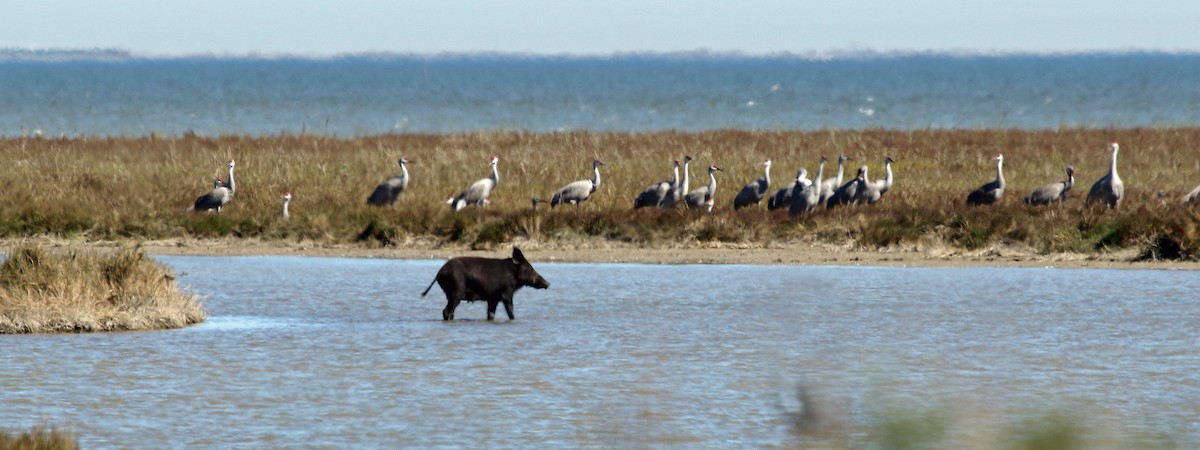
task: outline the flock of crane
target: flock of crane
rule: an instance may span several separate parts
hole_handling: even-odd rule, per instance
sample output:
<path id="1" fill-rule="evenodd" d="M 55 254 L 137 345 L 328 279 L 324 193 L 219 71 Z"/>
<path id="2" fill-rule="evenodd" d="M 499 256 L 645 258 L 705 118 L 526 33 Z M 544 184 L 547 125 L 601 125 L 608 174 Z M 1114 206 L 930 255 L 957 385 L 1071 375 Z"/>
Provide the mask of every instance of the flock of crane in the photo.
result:
<path id="1" fill-rule="evenodd" d="M 843 205 L 878 203 L 893 186 L 892 156 L 884 157 L 886 175 L 882 180 L 869 180 L 867 165 L 860 166 L 854 179 L 843 180 L 845 162 L 849 160 L 844 154 L 838 157 L 836 177 L 823 178 L 827 156 L 820 156 L 816 176 L 810 180 L 806 168 L 800 168 L 792 181 L 769 196 L 771 160 L 763 160 L 764 176 L 745 185 L 732 201 L 734 210 L 757 205 L 766 197 L 768 210 L 787 208 L 790 216 L 801 216 L 813 213 L 820 207 L 830 209 Z M 687 208 L 713 211 L 717 186 L 716 172 L 724 171 L 715 165 L 708 166 L 708 184 L 689 191 L 689 167 L 694 158 L 686 155 L 682 161 L 674 160 L 672 179 L 651 184 L 634 199 L 633 208 L 656 208 L 673 209 L 680 205 Z M 1118 143 L 1110 143 L 1111 159 L 1109 172 L 1093 184 L 1086 198 L 1087 205 L 1098 202 L 1112 208 L 1118 207 L 1124 195 L 1124 185 L 1117 172 Z M 488 198 L 499 181 L 498 156 L 489 157 L 491 176 L 476 181 L 445 201 L 456 212 L 468 206 L 484 206 L 490 203 Z M 604 163 L 595 158 L 592 163 L 593 178 L 569 183 L 553 193 L 549 202 L 552 208 L 561 204 L 579 204 L 587 200 L 601 186 L 600 168 Z M 213 182 L 213 189 L 196 199 L 189 211 L 220 211 L 235 195 L 234 171 L 235 163 L 232 159 L 228 164 L 227 179 L 216 178 Z M 398 161 L 402 174 L 388 178 L 377 186 L 367 199 L 367 205 L 387 206 L 395 203 L 409 183 L 408 158 L 401 157 Z M 1056 202 L 1065 202 L 1074 184 L 1074 167 L 1067 166 L 1065 180 L 1040 186 L 1023 199 L 1031 205 L 1046 205 Z M 1003 155 L 996 155 L 996 178 L 968 194 L 965 202 L 970 205 L 992 205 L 1002 198 L 1006 187 L 1003 171 Z M 1200 185 L 1182 198 L 1183 204 L 1200 204 Z M 284 193 L 282 215 L 287 218 L 291 193 Z M 534 210 L 544 200 L 534 197 L 532 203 Z"/>

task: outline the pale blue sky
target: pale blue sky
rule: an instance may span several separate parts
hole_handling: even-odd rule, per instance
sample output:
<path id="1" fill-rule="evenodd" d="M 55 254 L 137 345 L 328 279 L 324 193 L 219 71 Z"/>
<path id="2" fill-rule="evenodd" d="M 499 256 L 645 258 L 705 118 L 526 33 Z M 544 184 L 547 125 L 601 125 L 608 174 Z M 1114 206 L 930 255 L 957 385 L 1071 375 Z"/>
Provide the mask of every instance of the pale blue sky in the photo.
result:
<path id="1" fill-rule="evenodd" d="M 776 0 L 725 1 L 633 0 L 567 1 L 537 0 L 485 1 L 267 0 L 0 0 L 0 47 L 37 48 L 115 47 L 146 55 L 281 53 L 319 56 L 372 51 L 426 53 L 488 51 L 554 54 L 705 50 L 762 53 L 786 52 L 801 53 L 854 50 L 1045 52 L 1151 50 L 1200 52 L 1200 0 L 1007 0 L 794 1 Z"/>

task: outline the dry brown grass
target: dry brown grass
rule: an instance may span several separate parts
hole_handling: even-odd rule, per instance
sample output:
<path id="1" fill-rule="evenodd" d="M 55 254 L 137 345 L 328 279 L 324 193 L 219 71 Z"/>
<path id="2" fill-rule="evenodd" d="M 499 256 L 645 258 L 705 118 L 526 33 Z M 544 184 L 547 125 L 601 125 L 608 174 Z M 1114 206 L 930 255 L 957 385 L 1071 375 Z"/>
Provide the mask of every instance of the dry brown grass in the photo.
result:
<path id="1" fill-rule="evenodd" d="M 439 135 L 390 135 L 348 139 L 314 136 L 134 138 L 0 139 L 0 154 L 9 163 L 0 168 L 6 194 L 0 201 L 0 238 L 47 234 L 88 239 L 144 239 L 228 236 L 395 245 L 416 238 L 486 247 L 516 237 L 559 240 L 598 238 L 655 246 L 717 241 L 765 245 L 773 241 L 822 241 L 862 248 L 911 244 L 932 238 L 953 247 L 976 248 L 999 241 L 1024 243 L 1043 252 L 1144 248 L 1149 256 L 1194 258 L 1200 242 L 1197 213 L 1174 204 L 1177 198 L 1200 182 L 1200 128 L 1175 129 L 951 130 L 891 131 L 887 130 L 788 132 L 726 130 L 695 133 L 555 133 L 487 132 Z M 873 178 L 881 176 L 884 155 L 895 156 L 896 186 L 879 205 L 824 212 L 798 222 L 757 208 L 734 212 L 729 205 L 740 186 L 761 176 L 760 160 L 773 159 L 773 186 L 782 186 L 800 165 L 814 172 L 820 153 L 834 158 L 843 151 L 854 159 L 847 172 L 868 164 Z M 712 162 L 726 170 L 718 175 L 717 209 L 710 215 L 687 211 L 632 211 L 632 199 L 650 183 L 669 178 L 672 158 L 694 156 L 692 187 L 707 183 L 704 168 Z M 1120 172 L 1127 186 L 1127 199 L 1116 212 L 1084 207 L 1082 200 L 1091 184 L 1108 170 L 1107 142 L 1121 142 Z M 581 206 L 530 212 L 530 197 L 544 197 L 570 181 L 589 178 L 591 157 L 603 159 L 602 188 Z M 443 201 L 471 182 L 488 175 L 487 156 L 499 155 L 500 182 L 487 209 L 451 213 Z M 183 211 L 221 175 L 229 158 L 237 159 L 238 194 L 221 214 L 188 214 Z M 1019 200 L 1036 186 L 1061 179 L 1066 163 L 1078 169 L 1074 198 L 1064 207 L 1028 208 Z M 399 171 L 395 161 L 402 155 L 411 158 L 412 182 L 395 206 L 381 209 L 365 206 L 365 199 L 377 183 Z M 991 208 L 966 208 L 965 194 L 995 176 L 990 157 L 1003 152 L 1008 186 L 1004 204 Z M 283 192 L 293 192 L 290 221 L 279 217 Z M 1161 208 L 1155 193 L 1167 191 L 1170 204 Z"/>
<path id="2" fill-rule="evenodd" d="M 45 426 L 36 426 L 27 431 L 12 433 L 0 430 L 0 450 L 73 450 L 79 447 L 72 433 Z"/>
<path id="3" fill-rule="evenodd" d="M 6 259 L 0 266 L 0 334 L 15 333 L 120 331 L 176 328 L 204 321 L 206 316 L 195 297 L 181 292 L 171 272 L 145 256 L 139 247 L 129 247 L 107 256 L 87 251 L 53 253 L 34 245 L 20 245 L 8 251 Z"/>

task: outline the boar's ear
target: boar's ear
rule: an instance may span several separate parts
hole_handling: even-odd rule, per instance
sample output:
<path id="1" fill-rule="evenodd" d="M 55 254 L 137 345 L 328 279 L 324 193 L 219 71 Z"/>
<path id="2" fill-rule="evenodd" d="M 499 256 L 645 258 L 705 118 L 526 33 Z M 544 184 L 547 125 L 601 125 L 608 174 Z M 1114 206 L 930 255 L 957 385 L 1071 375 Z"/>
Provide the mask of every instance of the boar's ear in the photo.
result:
<path id="1" fill-rule="evenodd" d="M 528 264 L 528 262 L 524 256 L 520 249 L 514 246 L 513 249 L 513 260 L 520 264 Z"/>

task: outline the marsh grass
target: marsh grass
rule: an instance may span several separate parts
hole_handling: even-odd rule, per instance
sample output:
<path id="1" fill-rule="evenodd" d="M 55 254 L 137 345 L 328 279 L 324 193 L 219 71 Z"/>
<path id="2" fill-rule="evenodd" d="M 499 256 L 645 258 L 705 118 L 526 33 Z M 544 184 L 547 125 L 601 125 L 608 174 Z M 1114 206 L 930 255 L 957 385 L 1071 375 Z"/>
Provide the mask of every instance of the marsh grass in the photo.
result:
<path id="1" fill-rule="evenodd" d="M 73 433 L 50 427 L 40 426 L 34 426 L 29 431 L 11 432 L 0 430 L 0 450 L 73 450 L 79 448 Z"/>
<path id="2" fill-rule="evenodd" d="M 127 247 L 107 256 L 85 251 L 50 252 L 37 245 L 19 245 L 9 250 L 0 268 L 0 334 L 17 333 L 119 331 L 177 328 L 203 321 L 207 317 L 195 297 L 181 292 L 172 273 L 149 258 L 137 247 Z"/>
<path id="3" fill-rule="evenodd" d="M 1023 244 L 1040 252 L 1099 252 L 1137 247 L 1146 258 L 1198 258 L 1197 213 L 1176 204 L 1179 196 L 1200 182 L 1200 128 L 1161 129 L 963 130 L 760 131 L 726 130 L 694 133 L 486 132 L 435 135 L 415 134 L 341 138 L 311 135 L 47 139 L 13 138 L 0 140 L 0 180 L 7 193 L 0 201 L 0 238 L 45 235 L 108 240 L 239 237 L 398 246 L 417 238 L 442 244 L 486 248 L 516 237 L 554 241 L 601 239 L 658 247 L 717 241 L 759 246 L 771 242 L 823 242 L 863 249 L 910 245 L 933 239 L 962 249 L 981 249 L 997 243 Z M 731 211 L 730 201 L 744 184 L 761 176 L 760 160 L 773 159 L 772 187 L 783 186 L 801 165 L 813 172 L 821 153 L 834 158 L 842 152 L 851 157 L 847 173 L 867 164 L 872 180 L 883 176 L 883 156 L 895 156 L 896 187 L 878 205 L 823 211 L 798 221 L 763 207 Z M 720 166 L 715 212 L 632 210 L 632 201 L 646 185 L 670 178 L 671 159 L 692 154 L 692 187 L 708 183 L 704 167 L 711 163 Z M 1122 143 L 1119 171 L 1127 186 L 1127 200 L 1114 212 L 1082 205 L 1090 185 L 1108 171 L 1107 142 Z M 572 181 L 589 178 L 592 157 L 605 161 L 600 189 L 583 205 L 531 210 L 530 197 L 548 198 L 555 189 Z M 220 214 L 185 213 L 185 209 L 223 173 L 228 159 L 237 159 L 238 194 Z M 487 157 L 498 154 L 500 179 L 489 206 L 452 213 L 443 201 L 488 173 Z M 1025 206 L 1020 199 L 1037 186 L 1059 180 L 1067 163 L 1077 168 L 1076 188 L 1067 204 L 1036 208 Z M 394 161 L 402 155 L 410 158 L 411 183 L 394 206 L 379 209 L 364 203 L 374 186 L 399 170 Z M 1005 153 L 1006 198 L 995 207 L 969 208 L 964 195 L 995 176 L 990 157 Z M 282 219 L 280 194 L 292 191 L 291 218 Z M 1169 203 L 1161 206 L 1157 192 L 1166 190 Z"/>

